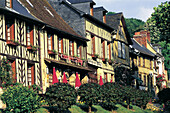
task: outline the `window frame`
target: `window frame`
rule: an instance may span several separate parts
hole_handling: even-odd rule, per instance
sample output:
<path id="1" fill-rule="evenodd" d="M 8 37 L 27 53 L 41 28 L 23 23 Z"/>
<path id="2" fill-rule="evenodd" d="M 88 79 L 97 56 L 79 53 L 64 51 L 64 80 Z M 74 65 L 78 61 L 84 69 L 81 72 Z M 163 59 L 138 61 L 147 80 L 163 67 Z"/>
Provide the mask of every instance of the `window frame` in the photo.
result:
<path id="1" fill-rule="evenodd" d="M 91 41 L 92 39 L 91 46 L 91 50 L 92 50 L 91 54 L 94 55 L 95 55 L 95 36 L 93 35 L 91 35 Z"/>
<path id="2" fill-rule="evenodd" d="M 51 33 L 47 34 L 47 40 L 48 50 L 50 50 L 50 51 L 54 49 L 53 45 L 54 47 L 53 40 L 53 34 L 49 34 Z"/>
<path id="3" fill-rule="evenodd" d="M 58 52 L 61 54 L 63 54 L 63 38 L 59 37 L 58 40 Z M 61 47 L 60 49 L 60 45 L 61 43 Z M 60 41 L 60 39 L 61 39 L 61 40 Z"/>
<path id="4" fill-rule="evenodd" d="M 29 72 L 29 68 L 31 68 L 30 71 L 31 69 L 31 77 L 29 76 L 27 76 L 27 80 L 28 78 L 27 82 L 28 80 L 28 86 L 30 86 L 34 84 L 35 84 L 35 65 L 33 64 L 27 64 L 27 75 L 29 75 L 30 73 Z M 31 78 L 31 81 L 28 79 Z M 29 83 L 30 81 L 31 83 L 30 85 Z"/>
<path id="5" fill-rule="evenodd" d="M 27 27 L 26 25 L 26 36 L 27 46 L 35 45 L 34 44 L 34 30 L 33 26 L 28 25 Z M 29 28 L 29 33 L 28 30 L 28 26 Z M 29 45 L 29 43 L 30 43 L 30 44 Z"/>
<path id="6" fill-rule="evenodd" d="M 5 31 L 6 35 L 6 39 L 7 41 L 14 40 L 15 40 L 15 25 L 14 20 L 6 19 L 5 25 L 6 33 Z M 9 28 L 8 26 L 9 24 Z M 8 37 L 8 35 L 9 35 L 9 36 Z"/>
<path id="7" fill-rule="evenodd" d="M 73 40 L 69 40 L 69 54 L 70 56 L 74 56 L 74 41 Z M 71 41 L 71 45 L 70 43 Z M 71 55 L 71 53 L 72 53 L 72 54 Z"/>
<path id="8" fill-rule="evenodd" d="M 101 40 L 101 54 L 102 56 L 100 57 L 105 58 L 105 41 L 103 40 Z"/>

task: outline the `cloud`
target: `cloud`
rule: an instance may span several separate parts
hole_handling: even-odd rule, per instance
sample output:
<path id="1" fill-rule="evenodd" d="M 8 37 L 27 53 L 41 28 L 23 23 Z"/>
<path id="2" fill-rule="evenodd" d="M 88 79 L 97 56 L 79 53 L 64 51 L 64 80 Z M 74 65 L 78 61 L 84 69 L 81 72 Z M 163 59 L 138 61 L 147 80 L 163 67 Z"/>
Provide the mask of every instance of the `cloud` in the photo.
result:
<path id="1" fill-rule="evenodd" d="M 151 15 L 154 11 L 153 8 L 149 8 L 141 7 L 139 9 L 138 15 L 137 13 L 136 17 L 143 20 L 144 21 L 146 21 Z"/>

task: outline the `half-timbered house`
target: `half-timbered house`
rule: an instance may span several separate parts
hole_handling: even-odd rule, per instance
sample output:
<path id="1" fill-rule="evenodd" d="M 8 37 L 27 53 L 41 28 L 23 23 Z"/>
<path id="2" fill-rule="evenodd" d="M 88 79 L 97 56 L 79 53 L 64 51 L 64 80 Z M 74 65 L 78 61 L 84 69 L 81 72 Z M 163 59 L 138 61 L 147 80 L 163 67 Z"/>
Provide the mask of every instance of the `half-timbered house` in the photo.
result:
<path id="1" fill-rule="evenodd" d="M 53 68 L 55 68 L 57 77 L 61 83 L 62 79 L 64 73 L 65 73 L 69 84 L 74 85 L 75 83 L 75 76 L 76 72 L 78 73 L 80 78 L 83 82 L 87 82 L 87 79 L 83 79 L 90 70 L 86 66 L 86 58 L 87 60 L 86 52 L 86 48 L 88 39 L 84 38 L 76 33 L 56 12 L 48 3 L 46 0 L 11 0 L 10 3 L 12 5 L 8 6 L 8 2 L 4 0 L 4 6 L 0 10 L 0 34 L 1 32 L 0 39 L 0 52 L 1 58 L 5 57 L 10 60 L 14 71 L 14 76 L 18 82 L 23 82 L 26 86 L 34 84 L 40 85 L 43 89 L 44 92 L 47 87 L 52 84 L 53 76 L 52 77 L 53 72 Z"/>
<path id="2" fill-rule="evenodd" d="M 41 85 L 41 78 L 40 57 L 40 53 L 39 46 L 40 48 L 39 25 L 39 21 L 29 14 L 17 0 L 1 0 L 0 4 L 0 59 L 5 58 L 9 60 L 12 67 L 13 73 L 13 79 L 16 79 L 17 82 L 21 82 L 26 86 L 34 84 Z"/>
<path id="3" fill-rule="evenodd" d="M 87 56 L 88 64 L 87 66 L 93 71 L 88 73 L 89 82 L 99 83 L 98 82 L 101 75 L 104 82 L 110 82 L 112 78 L 113 82 L 114 80 L 114 69 L 112 65 L 113 63 L 114 58 L 112 52 L 113 54 L 112 37 L 113 33 L 114 35 L 114 29 L 106 24 L 105 17 L 107 12 L 108 11 L 103 8 L 93 8 L 94 4 L 96 3 L 92 0 L 69 0 L 65 1 L 65 0 L 56 1 L 52 0 L 48 0 L 48 1 L 56 11 L 73 29 L 80 35 L 84 37 L 89 40 L 91 40 L 87 42 Z M 100 20 L 94 17 L 97 15 L 100 14 Z"/>

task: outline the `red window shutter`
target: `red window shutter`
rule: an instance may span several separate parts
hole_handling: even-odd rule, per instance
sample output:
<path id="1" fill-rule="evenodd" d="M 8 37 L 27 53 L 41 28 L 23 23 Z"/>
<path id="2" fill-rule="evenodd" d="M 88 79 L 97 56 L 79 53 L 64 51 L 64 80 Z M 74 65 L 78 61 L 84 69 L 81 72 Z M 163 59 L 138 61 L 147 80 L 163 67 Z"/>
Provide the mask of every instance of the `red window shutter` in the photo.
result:
<path id="1" fill-rule="evenodd" d="M 105 58 L 105 41 L 103 41 L 103 58 Z"/>
<path id="2" fill-rule="evenodd" d="M 72 56 L 74 56 L 74 41 L 72 41 Z"/>
<path id="3" fill-rule="evenodd" d="M 14 24 L 12 24 L 12 26 L 10 28 L 11 35 L 11 39 L 14 40 L 15 35 L 14 34 Z"/>
<path id="4" fill-rule="evenodd" d="M 13 77 L 14 81 L 16 77 L 16 65 L 14 60 L 12 63 L 12 67 Z"/>
<path id="5" fill-rule="evenodd" d="M 95 54 L 95 38 L 94 36 L 92 40 L 93 42 L 93 54 Z"/>
<path id="6" fill-rule="evenodd" d="M 81 46 L 79 47 L 80 53 L 80 58 L 82 58 L 82 55 Z"/>
<path id="7" fill-rule="evenodd" d="M 61 40 L 61 53 L 63 53 L 63 37 Z"/>
<path id="8" fill-rule="evenodd" d="M 50 39 L 51 37 L 51 50 L 53 50 L 53 36 L 51 35 Z"/>
<path id="9" fill-rule="evenodd" d="M 34 64 L 31 68 L 31 84 L 33 85 L 35 83 L 34 78 Z"/>
<path id="10" fill-rule="evenodd" d="M 31 26 L 30 30 L 31 28 L 30 35 L 30 44 L 34 45 L 33 41 L 34 43 L 33 36 L 33 28 Z"/>

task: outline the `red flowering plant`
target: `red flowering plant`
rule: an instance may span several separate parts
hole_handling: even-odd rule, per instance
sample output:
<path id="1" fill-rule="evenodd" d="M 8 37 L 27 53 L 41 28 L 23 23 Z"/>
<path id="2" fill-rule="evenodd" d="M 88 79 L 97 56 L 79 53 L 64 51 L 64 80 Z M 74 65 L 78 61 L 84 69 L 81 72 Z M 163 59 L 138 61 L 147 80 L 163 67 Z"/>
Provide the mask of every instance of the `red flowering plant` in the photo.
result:
<path id="1" fill-rule="evenodd" d="M 165 80 L 166 82 L 164 75 L 159 74 L 156 78 L 156 84 L 160 90 L 161 87 L 162 89 L 162 84 Z"/>

